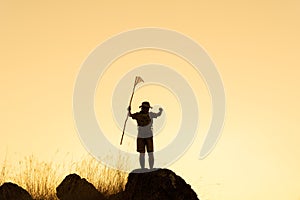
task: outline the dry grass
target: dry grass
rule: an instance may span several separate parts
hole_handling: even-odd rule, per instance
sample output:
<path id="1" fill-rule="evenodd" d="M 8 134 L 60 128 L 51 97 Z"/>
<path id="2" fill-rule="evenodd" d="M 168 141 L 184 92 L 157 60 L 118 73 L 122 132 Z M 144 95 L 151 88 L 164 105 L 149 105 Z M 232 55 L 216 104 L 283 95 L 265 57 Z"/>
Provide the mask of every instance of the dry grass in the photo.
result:
<path id="1" fill-rule="evenodd" d="M 35 156 L 29 156 L 20 161 L 12 167 L 8 164 L 6 158 L 0 168 L 0 186 L 5 182 L 12 182 L 17 184 L 22 187 L 30 193 L 35 200 L 57 200 L 56 193 L 56 188 L 61 182 L 65 176 L 71 173 L 75 173 L 86 179 L 90 182 L 102 193 L 107 196 L 123 190 L 125 186 L 127 177 L 127 173 L 109 168 L 101 164 L 101 163 L 90 156 L 87 156 L 79 162 L 75 162 L 58 164 L 54 164 L 54 162 L 50 162 L 39 161 Z"/>
<path id="2" fill-rule="evenodd" d="M 96 160 L 89 157 L 88 158 L 84 158 L 81 162 L 77 163 L 75 163 L 73 171 L 81 176 L 85 178 L 95 186 L 99 191 L 105 195 L 109 195 L 114 194 L 121 191 L 125 189 L 125 187 L 124 189 L 126 183 L 128 174 L 122 171 L 113 169 L 101 164 Z M 125 162 L 120 160 L 120 164 Z"/>

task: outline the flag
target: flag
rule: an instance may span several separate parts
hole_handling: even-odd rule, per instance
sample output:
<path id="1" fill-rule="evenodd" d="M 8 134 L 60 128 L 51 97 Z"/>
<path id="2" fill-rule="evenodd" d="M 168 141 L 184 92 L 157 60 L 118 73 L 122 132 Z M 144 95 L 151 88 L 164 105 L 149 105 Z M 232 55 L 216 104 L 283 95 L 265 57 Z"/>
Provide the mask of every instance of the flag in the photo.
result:
<path id="1" fill-rule="evenodd" d="M 140 83 L 145 81 L 139 76 L 136 76 L 135 81 L 134 87 L 135 86 Z"/>

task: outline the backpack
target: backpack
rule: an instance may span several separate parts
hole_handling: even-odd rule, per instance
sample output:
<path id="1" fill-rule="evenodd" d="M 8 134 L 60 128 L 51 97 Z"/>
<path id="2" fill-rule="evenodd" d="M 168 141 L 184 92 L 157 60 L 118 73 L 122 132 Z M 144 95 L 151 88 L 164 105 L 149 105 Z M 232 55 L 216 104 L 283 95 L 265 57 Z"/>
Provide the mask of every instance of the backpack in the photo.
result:
<path id="1" fill-rule="evenodd" d="M 150 124 L 151 123 L 151 119 L 149 115 L 149 113 L 145 114 L 143 113 L 139 113 L 136 117 L 137 122 L 138 126 L 146 126 Z"/>

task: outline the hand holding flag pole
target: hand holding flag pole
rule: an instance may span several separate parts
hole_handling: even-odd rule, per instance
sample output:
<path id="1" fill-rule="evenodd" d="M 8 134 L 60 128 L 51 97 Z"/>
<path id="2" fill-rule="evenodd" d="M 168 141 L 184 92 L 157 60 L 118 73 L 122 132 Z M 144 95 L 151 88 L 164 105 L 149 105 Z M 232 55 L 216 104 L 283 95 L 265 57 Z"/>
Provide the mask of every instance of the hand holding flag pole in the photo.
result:
<path id="1" fill-rule="evenodd" d="M 131 107 L 132 100 L 134 95 L 136 85 L 142 82 L 144 82 L 142 78 L 140 76 L 136 76 L 135 79 L 134 85 L 132 93 L 129 104 L 129 107 Z M 120 143 L 121 146 L 122 144 L 123 138 L 125 131 L 126 124 L 129 116 L 129 111 L 128 111 L 126 119 L 124 124 L 123 131 Z"/>

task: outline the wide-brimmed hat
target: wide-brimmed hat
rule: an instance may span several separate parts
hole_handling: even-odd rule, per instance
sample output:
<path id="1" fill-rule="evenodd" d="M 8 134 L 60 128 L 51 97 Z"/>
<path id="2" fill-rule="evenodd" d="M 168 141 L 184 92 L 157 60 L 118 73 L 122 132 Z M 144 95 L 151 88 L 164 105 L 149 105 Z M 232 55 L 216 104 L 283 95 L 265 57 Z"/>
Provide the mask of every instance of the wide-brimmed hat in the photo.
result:
<path id="1" fill-rule="evenodd" d="M 142 102 L 142 105 L 138 107 L 141 108 L 143 107 L 148 108 L 153 108 L 151 107 L 149 102 L 145 101 L 146 102 Z"/>

